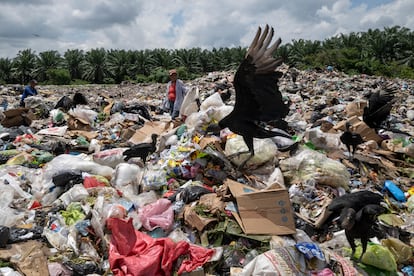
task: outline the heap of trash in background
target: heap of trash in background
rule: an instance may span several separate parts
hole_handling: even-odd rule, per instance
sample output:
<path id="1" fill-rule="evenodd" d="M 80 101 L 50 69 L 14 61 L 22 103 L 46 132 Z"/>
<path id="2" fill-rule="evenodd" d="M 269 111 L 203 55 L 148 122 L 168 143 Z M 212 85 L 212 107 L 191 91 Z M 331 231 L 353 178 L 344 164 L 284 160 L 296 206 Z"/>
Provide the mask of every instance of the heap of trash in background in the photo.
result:
<path id="1" fill-rule="evenodd" d="M 96 85 L 59 87 L 39 85 L 40 96 L 26 98 L 26 108 L 18 108 L 20 93 L 16 87 L 8 86 L 1 87 L 0 138 L 0 273 L 6 275 L 254 275 L 396 275 L 413 275 L 414 205 L 414 82 L 361 75 L 349 76 L 333 71 L 295 71 L 294 83 L 291 70 L 283 67 L 284 75 L 279 82 L 280 90 L 290 106 L 290 112 L 286 119 L 295 135 L 293 140 L 283 138 L 255 139 L 255 155 L 240 172 L 237 168 L 248 155 L 235 153 L 247 150 L 242 138 L 226 130 L 215 132 L 209 130 L 209 125 L 216 123 L 233 109 L 234 91 L 231 85 L 232 72 L 216 72 L 202 78 L 186 82 L 189 92 L 182 108 L 182 120 L 171 121 L 169 115 L 161 110 L 166 88 L 164 84 L 103 86 Z M 375 219 L 376 238 L 370 240 L 366 252 L 358 263 L 362 251 L 358 238 L 355 256 L 351 256 L 351 248 L 337 218 L 326 216 L 326 209 L 335 198 L 362 190 L 373 191 L 381 195 L 386 211 Z M 367 103 L 366 94 L 380 89 L 390 89 L 396 98 L 391 114 L 379 132 L 368 127 L 360 117 Z M 352 158 L 340 138 L 347 120 L 364 140 Z M 125 158 L 126 152 L 143 143 L 150 145 L 153 133 L 157 135 L 155 152 L 150 151 L 146 160 L 137 157 Z M 71 102 L 76 92 L 86 96 L 88 104 L 73 106 Z"/>

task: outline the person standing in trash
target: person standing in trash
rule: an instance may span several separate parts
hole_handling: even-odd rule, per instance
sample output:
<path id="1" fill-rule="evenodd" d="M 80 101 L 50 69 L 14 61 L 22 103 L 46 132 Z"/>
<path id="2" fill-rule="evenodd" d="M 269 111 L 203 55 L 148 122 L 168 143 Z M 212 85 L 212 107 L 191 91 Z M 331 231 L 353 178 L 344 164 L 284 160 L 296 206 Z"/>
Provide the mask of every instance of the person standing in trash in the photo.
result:
<path id="1" fill-rule="evenodd" d="M 35 88 L 37 84 L 37 81 L 34 79 L 29 82 L 29 85 L 26 86 L 22 94 L 20 104 L 21 107 L 25 107 L 25 103 L 24 101 L 27 97 L 37 95 L 38 93 L 36 88 Z"/>
<path id="2" fill-rule="evenodd" d="M 170 80 L 167 85 L 167 97 L 169 105 L 169 110 L 172 120 L 173 120 L 179 116 L 179 112 L 185 96 L 187 91 L 187 90 L 182 80 L 178 79 L 178 77 L 176 69 L 171 69 L 170 71 L 169 69 L 169 74 Z"/>

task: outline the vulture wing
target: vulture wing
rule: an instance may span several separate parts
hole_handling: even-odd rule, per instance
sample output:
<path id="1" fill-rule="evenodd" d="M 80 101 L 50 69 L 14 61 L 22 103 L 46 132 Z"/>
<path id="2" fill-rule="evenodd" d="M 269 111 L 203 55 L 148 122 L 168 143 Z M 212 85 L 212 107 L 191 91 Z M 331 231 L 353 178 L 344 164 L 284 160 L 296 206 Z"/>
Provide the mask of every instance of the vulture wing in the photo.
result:
<path id="1" fill-rule="evenodd" d="M 270 46 L 274 33 L 273 29 L 266 25 L 263 34 L 260 26 L 254 39 L 247 52 L 245 58 L 240 65 L 235 75 L 234 84 L 236 95 L 236 100 L 234 110 L 236 118 L 247 118 L 253 121 L 266 121 L 277 120 L 285 117 L 289 111 L 288 106 L 283 103 L 282 96 L 277 85 L 278 80 L 282 74 L 274 70 L 282 63 L 282 59 L 276 59 L 272 56 L 280 44 L 282 39 L 278 39 Z"/>

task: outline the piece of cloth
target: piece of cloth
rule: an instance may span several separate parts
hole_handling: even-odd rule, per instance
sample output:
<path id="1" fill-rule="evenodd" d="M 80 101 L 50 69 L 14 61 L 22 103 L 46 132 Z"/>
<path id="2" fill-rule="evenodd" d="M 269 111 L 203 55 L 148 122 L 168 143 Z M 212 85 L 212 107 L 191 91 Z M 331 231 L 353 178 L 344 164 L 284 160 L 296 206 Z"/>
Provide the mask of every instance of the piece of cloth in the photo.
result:
<path id="1" fill-rule="evenodd" d="M 26 98 L 30 96 L 34 96 L 38 94 L 38 93 L 35 87 L 33 87 L 29 85 L 27 85 L 24 90 L 21 97 L 21 105 L 25 105 L 24 104 L 25 97 Z"/>
<path id="2" fill-rule="evenodd" d="M 178 274 L 192 271 L 209 261 L 214 253 L 214 250 L 201 247 L 182 241 L 175 243 L 169 238 L 161 238 L 155 239 L 142 232 L 135 230 L 132 223 L 132 219 L 126 220 L 115 218 L 108 218 L 106 222 L 108 228 L 112 233 L 109 251 L 109 261 L 111 270 L 115 275 L 120 276 L 133 275 L 131 276 L 146 275 L 173 275 L 173 267 L 174 263 L 180 256 L 184 255 L 188 256 L 183 261 L 178 271 Z"/>
<path id="3" fill-rule="evenodd" d="M 173 105 L 172 110 L 170 110 L 170 114 L 171 114 L 173 120 L 174 118 L 179 116 L 179 112 L 185 96 L 187 92 L 187 90 L 183 82 L 179 79 L 176 80 L 175 89 L 175 99 Z M 169 81 L 167 84 L 166 94 L 168 100 L 168 96 L 170 89 L 171 84 L 172 86 L 172 81 Z"/>

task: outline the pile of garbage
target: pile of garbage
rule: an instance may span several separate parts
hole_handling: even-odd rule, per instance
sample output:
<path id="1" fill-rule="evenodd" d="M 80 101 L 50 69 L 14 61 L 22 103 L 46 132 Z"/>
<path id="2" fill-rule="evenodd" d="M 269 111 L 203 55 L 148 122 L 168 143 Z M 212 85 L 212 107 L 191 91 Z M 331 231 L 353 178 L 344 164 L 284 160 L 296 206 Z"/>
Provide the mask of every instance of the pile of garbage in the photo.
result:
<path id="1" fill-rule="evenodd" d="M 360 75 L 350 76 L 334 71 L 300 71 L 282 67 L 284 75 L 279 81 L 279 88 L 291 108 L 287 120 L 294 139 L 278 137 L 254 140 L 255 155 L 246 164 L 242 171 L 237 168 L 250 154 L 238 154 L 248 150 L 242 138 L 228 130 L 216 131 L 208 128 L 230 113 L 236 97 L 231 82 L 234 72 L 214 72 L 197 80 L 185 82 L 189 90 L 181 110 L 181 118 L 173 121 L 162 107 L 165 91 L 165 84 L 137 84 L 70 86 L 38 86 L 39 96 L 26 98 L 26 108 L 19 108 L 20 93 L 11 86 L 1 86 L 0 124 L 0 274 L 11 275 L 331 275 L 414 275 L 413 247 L 414 243 L 414 81 Z M 364 253 L 358 233 L 345 230 L 331 204 L 343 196 L 361 191 L 370 191 L 380 196 L 382 213 L 362 220 L 363 213 L 356 209 L 356 222 L 372 221 L 372 236 Z M 393 91 L 396 99 L 391 114 L 379 131 L 367 126 L 361 118 L 367 102 L 365 95 L 384 87 Z M 353 130 L 362 136 L 364 141 L 352 156 L 340 139 L 347 122 L 352 122 Z M 356 241 L 356 251 L 352 250 L 349 237 L 352 233 Z M 85 97 L 86 103 L 76 104 L 74 98 L 80 95 Z"/>

